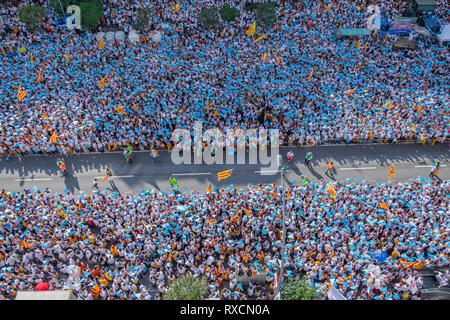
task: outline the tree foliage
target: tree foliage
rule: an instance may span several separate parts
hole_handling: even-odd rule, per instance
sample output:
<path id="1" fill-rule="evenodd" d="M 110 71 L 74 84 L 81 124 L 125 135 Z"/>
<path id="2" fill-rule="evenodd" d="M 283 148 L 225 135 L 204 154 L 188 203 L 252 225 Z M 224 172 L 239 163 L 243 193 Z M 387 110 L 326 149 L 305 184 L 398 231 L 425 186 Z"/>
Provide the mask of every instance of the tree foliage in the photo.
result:
<path id="1" fill-rule="evenodd" d="M 22 7 L 21 7 L 18 12 L 19 18 L 22 22 L 26 24 L 27 28 L 32 29 L 30 30 L 35 30 L 42 21 L 46 13 L 45 9 L 44 7 L 36 6 L 26 5 Z"/>
<path id="2" fill-rule="evenodd" d="M 207 29 L 216 26 L 219 22 L 219 15 L 218 11 L 216 7 L 212 7 L 208 8 L 207 7 L 203 7 L 200 12 L 198 19 L 201 24 Z"/>
<path id="3" fill-rule="evenodd" d="M 137 22 L 135 26 L 137 30 L 142 31 L 148 26 L 148 24 L 151 14 L 152 16 L 153 10 L 150 8 L 138 8 L 137 11 Z"/>
<path id="4" fill-rule="evenodd" d="M 258 25 L 264 27 L 262 28 L 268 29 L 272 27 L 275 23 L 277 19 L 276 10 L 276 4 L 269 2 L 267 3 L 261 3 L 257 5 L 256 14 L 256 20 Z"/>
<path id="5" fill-rule="evenodd" d="M 239 9 L 238 9 L 234 7 L 230 7 L 229 4 L 225 4 L 220 8 L 219 13 L 220 15 L 223 20 L 229 22 L 235 21 L 237 17 L 241 16 L 240 15 Z"/>
<path id="6" fill-rule="evenodd" d="M 90 2 L 81 2 L 78 4 L 80 8 L 81 20 L 81 25 L 83 29 L 88 30 L 90 31 L 94 29 L 98 26 L 103 13 L 102 10 L 101 6 L 100 6 L 94 1 Z"/>
<path id="7" fill-rule="evenodd" d="M 316 292 L 316 288 L 307 284 L 305 279 L 301 279 L 297 277 L 297 278 L 287 280 L 284 286 L 283 295 L 283 300 L 321 300 L 320 296 Z"/>
<path id="8" fill-rule="evenodd" d="M 207 283 L 205 278 L 199 278 L 191 276 L 186 276 L 186 277 L 175 280 L 170 283 L 169 290 L 164 296 L 164 300 L 203 300 L 207 293 Z"/>

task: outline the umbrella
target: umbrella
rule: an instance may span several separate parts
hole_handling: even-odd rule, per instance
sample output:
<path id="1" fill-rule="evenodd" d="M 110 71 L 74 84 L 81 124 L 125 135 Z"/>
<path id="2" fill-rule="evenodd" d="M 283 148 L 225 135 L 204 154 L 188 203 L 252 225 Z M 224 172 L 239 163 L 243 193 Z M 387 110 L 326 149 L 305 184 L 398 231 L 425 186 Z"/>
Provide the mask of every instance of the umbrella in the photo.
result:
<path id="1" fill-rule="evenodd" d="M 380 262 L 380 263 L 385 261 L 387 257 L 387 253 L 384 251 L 380 249 L 379 249 L 373 252 L 373 258 Z"/>
<path id="2" fill-rule="evenodd" d="M 41 282 L 36 285 L 35 291 L 48 291 L 50 287 L 50 285 L 46 282 Z"/>

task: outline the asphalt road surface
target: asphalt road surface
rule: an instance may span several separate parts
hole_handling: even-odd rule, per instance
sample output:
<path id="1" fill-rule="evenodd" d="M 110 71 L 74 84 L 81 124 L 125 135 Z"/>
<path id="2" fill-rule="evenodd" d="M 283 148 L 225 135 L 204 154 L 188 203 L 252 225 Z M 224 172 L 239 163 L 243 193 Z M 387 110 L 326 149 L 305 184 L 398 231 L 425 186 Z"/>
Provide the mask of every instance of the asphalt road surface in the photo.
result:
<path id="1" fill-rule="evenodd" d="M 56 164 L 56 156 L 37 155 L 0 161 L 0 188 L 12 192 L 36 187 L 41 190 L 47 188 L 57 192 L 72 190 L 77 194 L 80 190 L 89 193 L 93 191 L 92 187 L 93 179 L 97 178 L 100 190 L 108 192 L 139 192 L 143 190 L 170 191 L 169 176 L 174 176 L 179 183 L 181 192 L 188 191 L 205 191 L 208 186 L 223 188 L 228 186 L 243 187 L 249 184 L 281 184 L 282 180 L 279 170 L 273 171 L 271 175 L 261 175 L 261 170 L 265 170 L 267 166 L 246 164 L 234 165 L 225 164 L 201 165 L 190 164 L 174 165 L 168 152 L 160 155 L 162 163 L 153 163 L 149 152 L 133 152 L 134 161 L 131 165 L 126 163 L 121 152 L 111 153 L 103 153 L 79 154 L 65 158 L 68 171 L 67 176 L 61 177 Z M 441 167 L 438 177 L 443 180 L 450 180 L 449 161 L 449 144 L 424 145 L 414 144 L 390 145 L 364 145 L 321 146 L 309 148 L 280 148 L 281 153 L 286 160 L 286 153 L 291 149 L 295 154 L 294 160 L 285 174 L 284 184 L 302 184 L 302 174 L 315 182 L 323 178 L 327 182 L 333 179 L 337 181 L 362 179 L 371 182 L 387 182 L 390 166 L 394 163 L 395 173 L 392 178 L 392 183 L 403 182 L 420 177 L 428 177 L 433 161 L 440 161 Z M 217 173 L 229 169 L 233 169 L 232 177 L 218 182 Z M 304 165 L 304 156 L 308 151 L 314 152 L 310 168 Z M 326 175 L 328 161 L 333 161 L 335 170 L 333 177 Z M 107 166 L 112 170 L 112 176 L 103 182 Z"/>

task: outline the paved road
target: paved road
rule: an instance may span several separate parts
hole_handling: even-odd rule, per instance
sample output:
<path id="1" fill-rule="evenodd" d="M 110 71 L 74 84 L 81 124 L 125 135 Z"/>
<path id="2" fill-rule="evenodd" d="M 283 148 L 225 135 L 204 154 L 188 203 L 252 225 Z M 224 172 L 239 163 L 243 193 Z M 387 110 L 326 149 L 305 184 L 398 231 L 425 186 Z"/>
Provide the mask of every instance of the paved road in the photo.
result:
<path id="1" fill-rule="evenodd" d="M 124 192 L 131 191 L 138 192 L 143 190 L 170 191 L 168 179 L 172 174 L 179 182 L 181 191 L 204 191 L 209 185 L 221 187 L 233 186 L 242 187 L 250 183 L 257 184 L 270 183 L 281 184 L 281 177 L 278 171 L 271 175 L 260 175 L 261 166 L 248 164 L 238 165 L 185 165 L 173 165 L 169 152 L 161 155 L 162 163 L 152 163 L 149 152 L 135 152 L 132 166 L 125 162 L 121 153 L 89 154 L 78 154 L 65 159 L 69 174 L 65 178 L 58 175 L 55 156 L 32 156 L 0 161 L 0 187 L 12 192 L 37 187 L 42 190 L 46 187 L 58 192 L 66 190 L 91 192 L 94 177 L 98 177 L 100 190 Z M 404 144 L 406 145 L 384 145 L 362 146 L 358 145 L 322 146 L 310 148 L 281 148 L 283 157 L 291 149 L 295 154 L 294 161 L 286 175 L 286 183 L 301 183 L 301 175 L 307 176 L 310 180 L 318 181 L 322 178 L 328 181 L 332 179 L 325 174 L 329 160 L 333 161 L 335 165 L 334 179 L 338 181 L 359 179 L 368 181 L 387 182 L 387 177 L 390 166 L 394 164 L 396 173 L 391 181 L 402 182 L 419 177 L 428 177 L 432 162 L 436 160 L 441 162 L 440 178 L 446 180 L 450 179 L 449 163 L 450 149 L 448 144 L 432 145 Z M 217 172 L 233 168 L 233 173 L 231 177 L 220 182 L 217 181 Z M 311 168 L 306 167 L 303 162 L 304 156 L 308 151 L 312 151 L 314 155 Z M 102 181 L 107 166 L 112 169 L 113 176 L 103 183 Z"/>

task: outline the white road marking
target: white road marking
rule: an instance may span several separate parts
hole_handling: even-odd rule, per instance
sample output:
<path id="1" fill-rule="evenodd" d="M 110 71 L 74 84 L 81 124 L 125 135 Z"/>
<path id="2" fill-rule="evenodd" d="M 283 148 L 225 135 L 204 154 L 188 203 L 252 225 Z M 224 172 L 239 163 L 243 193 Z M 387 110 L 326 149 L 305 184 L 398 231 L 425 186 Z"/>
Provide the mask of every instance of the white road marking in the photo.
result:
<path id="1" fill-rule="evenodd" d="M 112 175 L 114 176 L 109 176 L 108 179 L 115 178 L 131 178 L 136 176 L 134 175 L 130 175 L 116 176 Z M 101 179 L 99 178 L 103 179 L 105 177 L 103 176 L 99 176 L 94 178 Z"/>
<path id="2" fill-rule="evenodd" d="M 193 172 L 195 173 L 175 173 L 171 175 L 176 176 L 188 176 L 203 175 L 210 175 L 213 173 L 197 173 Z"/>
<path id="3" fill-rule="evenodd" d="M 48 181 L 53 179 L 51 178 L 24 178 L 20 179 L 15 179 L 15 181 Z"/>
<path id="4" fill-rule="evenodd" d="M 359 167 L 355 168 L 339 168 L 339 170 L 373 170 L 378 168 L 375 167 Z"/>
<path id="5" fill-rule="evenodd" d="M 254 173 L 277 173 L 281 171 L 282 170 L 261 170 L 257 171 L 254 171 Z M 290 172 L 293 170 L 286 170 L 286 172 Z"/>
<path id="6" fill-rule="evenodd" d="M 420 166 L 415 166 L 415 168 L 430 168 L 434 166 L 431 165 L 424 165 Z M 442 165 L 439 167 L 447 167 L 447 165 Z"/>

